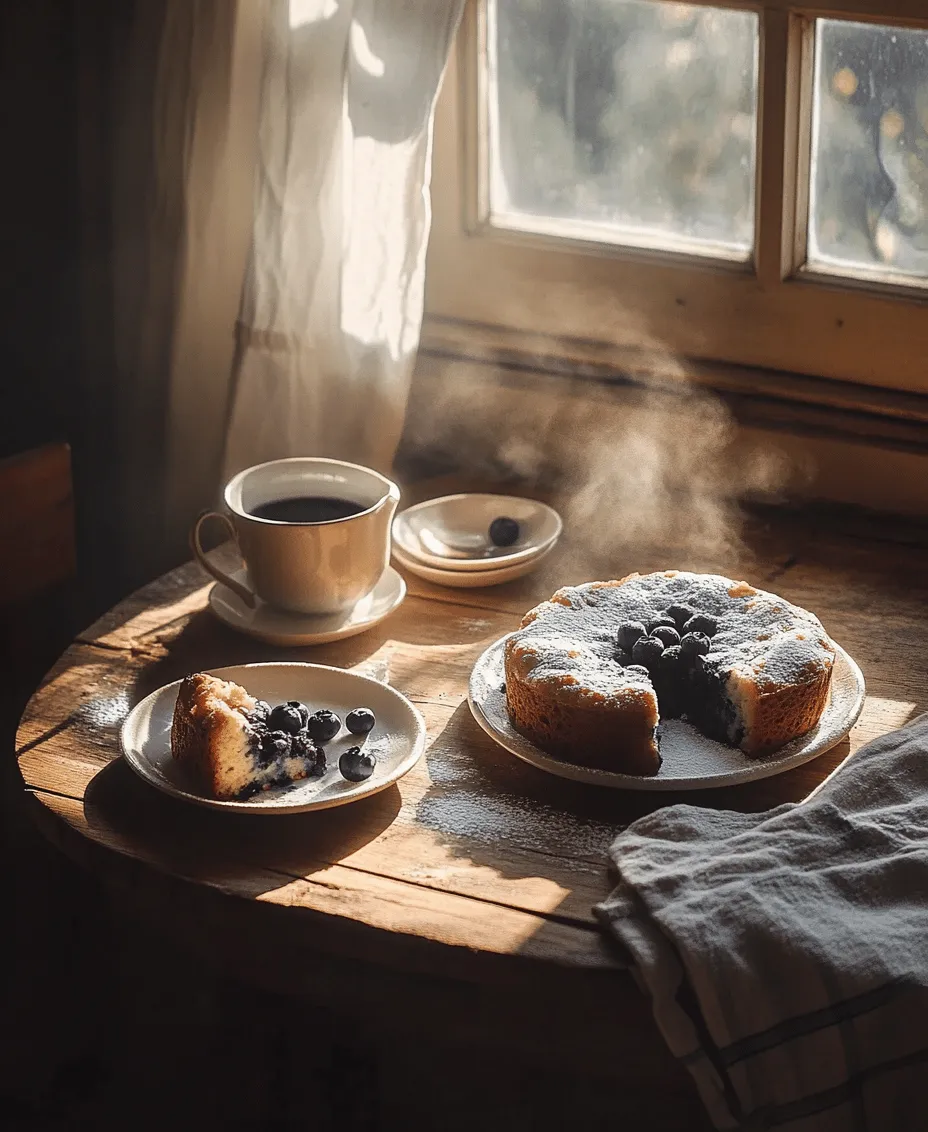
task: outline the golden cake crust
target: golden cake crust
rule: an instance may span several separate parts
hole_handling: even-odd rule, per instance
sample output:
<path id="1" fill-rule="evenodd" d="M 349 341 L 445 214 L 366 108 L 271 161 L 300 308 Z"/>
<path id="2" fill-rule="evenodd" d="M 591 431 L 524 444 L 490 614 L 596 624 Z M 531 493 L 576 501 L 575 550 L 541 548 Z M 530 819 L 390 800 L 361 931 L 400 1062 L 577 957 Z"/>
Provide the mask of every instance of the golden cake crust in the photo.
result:
<path id="1" fill-rule="evenodd" d="M 224 731 L 237 723 L 230 717 L 230 709 L 252 711 L 258 702 L 238 685 L 201 673 L 195 673 L 185 678 L 180 685 L 172 719 L 171 744 L 173 757 L 187 768 L 200 785 L 216 798 L 232 796 L 227 786 L 221 762 L 214 756 Z"/>
<path id="2" fill-rule="evenodd" d="M 595 692 L 572 703 L 559 696 L 553 681 L 544 683 L 523 678 L 522 674 L 532 663 L 532 653 L 524 650 L 510 637 L 505 653 L 507 701 L 511 717 L 519 730 L 544 750 L 573 762 L 604 770 L 616 770 L 615 748 L 619 746 L 625 753 L 622 763 L 623 771 L 630 774 L 655 775 L 660 767 L 660 756 L 652 735 L 658 721 L 657 703 L 653 693 L 642 688 L 640 697 L 630 697 L 622 704 L 618 704 Z M 566 676 L 558 678 L 566 689 L 577 682 L 575 677 Z"/>

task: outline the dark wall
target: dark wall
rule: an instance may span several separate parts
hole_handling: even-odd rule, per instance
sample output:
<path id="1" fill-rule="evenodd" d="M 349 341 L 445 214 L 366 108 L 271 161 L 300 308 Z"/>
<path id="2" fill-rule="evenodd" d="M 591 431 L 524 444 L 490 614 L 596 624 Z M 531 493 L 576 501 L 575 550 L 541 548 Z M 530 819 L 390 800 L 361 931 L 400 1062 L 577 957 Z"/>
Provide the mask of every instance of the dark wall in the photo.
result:
<path id="1" fill-rule="evenodd" d="M 3 354 L 3 410 L 0 414 L 0 454 L 7 455 L 49 439 L 73 440 L 80 363 L 78 293 L 79 255 L 77 117 L 75 94 L 75 41 L 71 5 L 50 0 L 8 3 L 0 7 L 0 103 L 3 107 L 4 172 L 0 178 L 4 300 L 0 307 L 0 338 Z"/>
<path id="2" fill-rule="evenodd" d="M 115 0 L 13 0 L 0 6 L 0 103 L 3 107 L 4 172 L 0 180 L 0 224 L 4 296 L 0 309 L 3 405 L 0 414 L 0 457 L 52 440 L 65 440 L 72 446 L 79 568 L 79 619 L 90 619 L 143 579 L 129 569 L 126 543 L 125 452 L 117 428 L 117 377 L 113 359 L 112 232 L 112 141 L 119 102 L 113 96 L 120 78 L 121 45 L 126 42 L 134 4 Z"/>

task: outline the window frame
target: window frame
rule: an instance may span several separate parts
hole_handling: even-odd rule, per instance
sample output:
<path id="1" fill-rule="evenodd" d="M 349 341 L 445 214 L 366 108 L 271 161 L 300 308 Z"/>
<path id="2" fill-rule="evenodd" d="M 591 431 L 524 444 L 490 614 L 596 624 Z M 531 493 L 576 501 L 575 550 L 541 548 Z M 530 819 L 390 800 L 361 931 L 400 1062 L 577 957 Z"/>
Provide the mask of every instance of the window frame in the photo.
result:
<path id="1" fill-rule="evenodd" d="M 917 393 L 928 393 L 928 289 L 811 270 L 805 265 L 815 19 L 833 18 L 928 29 L 924 0 L 843 0 L 798 6 L 788 0 L 715 0 L 710 6 L 756 11 L 759 18 L 758 102 L 754 253 L 747 261 L 714 259 L 677 252 L 590 242 L 494 227 L 487 221 L 487 0 L 469 0 L 436 112 L 432 182 L 432 231 L 428 257 L 425 341 L 441 336 L 441 323 L 488 327 L 495 342 L 507 332 L 514 349 L 525 350 L 543 339 L 545 354 L 557 353 L 557 340 L 592 343 L 609 350 L 618 363 L 645 367 L 669 356 L 728 367 L 758 368 Z"/>

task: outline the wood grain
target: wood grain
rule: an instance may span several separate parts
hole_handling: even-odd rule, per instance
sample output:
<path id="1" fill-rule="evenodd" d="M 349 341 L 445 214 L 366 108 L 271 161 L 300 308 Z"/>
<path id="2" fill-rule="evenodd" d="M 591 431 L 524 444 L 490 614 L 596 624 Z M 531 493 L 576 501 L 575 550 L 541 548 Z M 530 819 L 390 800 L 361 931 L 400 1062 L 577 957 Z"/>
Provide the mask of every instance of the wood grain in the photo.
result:
<path id="1" fill-rule="evenodd" d="M 520 979 L 603 980 L 630 987 L 619 956 L 600 936 L 590 909 L 611 887 L 604 854 L 616 832 L 639 815 L 678 801 L 757 811 L 805 796 L 853 751 L 928 707 L 922 633 L 928 596 L 928 549 L 882 539 L 876 530 L 867 539 L 795 518 L 773 515 L 751 521 L 729 570 L 813 609 L 864 669 L 869 693 L 863 713 L 848 740 L 824 756 L 787 774 L 737 788 L 671 796 L 604 791 L 548 776 L 503 752 L 474 723 L 464 700 L 471 666 L 487 645 L 515 627 L 525 610 L 563 583 L 585 580 L 567 542 L 538 574 L 488 590 L 443 590 L 409 576 L 409 598 L 390 618 L 364 635 L 316 649 L 286 650 L 239 637 L 213 619 L 205 607 L 208 587 L 200 569 L 191 563 L 144 587 L 83 632 L 48 675 L 23 716 L 18 735 L 18 762 L 38 820 L 51 838 L 144 906 L 160 910 L 183 894 L 179 928 L 196 937 L 196 893 L 255 931 L 264 916 L 289 947 L 310 946 L 331 956 L 352 956 L 398 972 L 414 970 L 482 985 L 518 983 Z M 118 731 L 131 706 L 150 691 L 197 668 L 284 658 L 327 663 L 373 674 L 409 696 L 422 710 L 428 729 L 427 755 L 396 787 L 348 807 L 286 818 L 217 814 L 164 797 L 136 778 L 118 755 Z M 642 570 L 667 563 L 671 548 L 642 546 L 634 564 Z M 427 489 L 436 495 L 449 485 L 432 482 Z"/>
<path id="2" fill-rule="evenodd" d="M 650 1008 L 633 983 L 607 964 L 572 969 L 544 958 L 541 945 L 535 953 L 483 954 L 448 944 L 437 949 L 427 940 L 350 922 L 350 917 L 318 915 L 304 905 L 265 899 L 282 878 L 258 869 L 236 872 L 227 866 L 223 876 L 193 873 L 156 886 L 148 877 L 151 866 L 133 853 L 112 853 L 90 831 L 80 803 L 72 799 L 36 794 L 33 799 L 39 823 L 58 845 L 95 872 L 104 868 L 131 910 L 162 925 L 215 968 L 249 972 L 250 981 L 279 993 L 308 995 L 361 1018 L 366 1028 L 388 1033 L 390 1040 L 433 1032 L 439 1019 L 443 1040 L 460 1046 L 509 1047 L 521 1057 L 563 1072 L 615 1078 L 616 1065 L 642 1090 L 659 1086 L 681 1101 L 693 1095 L 684 1069 L 668 1053 L 650 1019 Z M 550 1033 L 552 1015 L 564 1024 L 564 1033 Z M 333 886 L 328 899 L 339 902 L 338 888 Z M 597 1009 L 607 995 L 610 1010 Z M 274 962 L 263 961 L 272 945 Z M 544 979 L 544 995 L 539 995 L 539 977 Z"/>

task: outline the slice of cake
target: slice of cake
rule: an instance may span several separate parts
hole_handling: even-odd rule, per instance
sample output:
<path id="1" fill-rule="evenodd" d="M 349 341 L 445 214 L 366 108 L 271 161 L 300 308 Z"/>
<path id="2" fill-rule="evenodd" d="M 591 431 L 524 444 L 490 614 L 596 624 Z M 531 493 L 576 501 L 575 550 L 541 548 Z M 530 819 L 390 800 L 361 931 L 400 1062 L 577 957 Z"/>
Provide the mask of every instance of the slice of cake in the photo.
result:
<path id="1" fill-rule="evenodd" d="M 290 714 L 295 722 L 290 730 L 274 729 L 268 725 L 272 714 L 269 704 L 252 697 L 242 686 L 202 673 L 195 673 L 182 680 L 175 706 L 171 734 L 172 756 L 187 769 L 202 788 L 212 797 L 220 800 L 245 799 L 261 791 L 325 772 L 325 753 L 312 741 L 305 729 L 307 710 L 294 702 Z"/>

